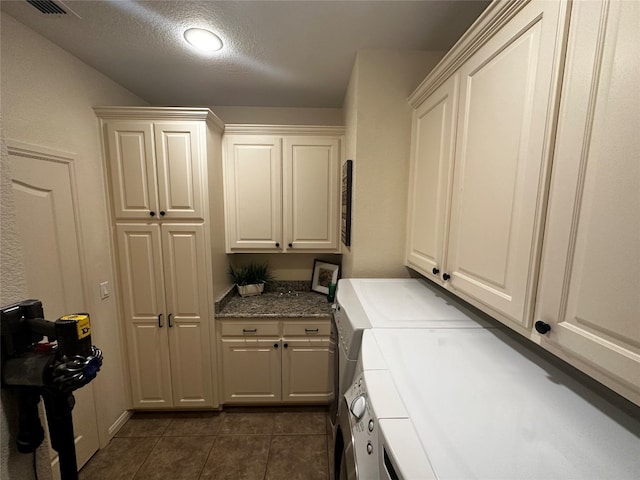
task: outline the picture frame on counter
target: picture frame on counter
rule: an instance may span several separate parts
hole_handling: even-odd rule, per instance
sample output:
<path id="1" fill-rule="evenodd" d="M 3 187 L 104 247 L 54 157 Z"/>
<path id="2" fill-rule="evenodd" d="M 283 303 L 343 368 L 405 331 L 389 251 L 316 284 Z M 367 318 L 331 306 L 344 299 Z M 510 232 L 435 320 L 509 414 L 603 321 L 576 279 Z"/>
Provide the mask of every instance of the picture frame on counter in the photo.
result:
<path id="1" fill-rule="evenodd" d="M 329 295 L 329 287 L 332 283 L 337 284 L 339 273 L 339 265 L 329 263 L 315 259 L 314 262 L 311 285 L 311 290 L 320 293 Z"/>
<path id="2" fill-rule="evenodd" d="M 342 171 L 341 220 L 341 233 L 342 243 L 346 246 L 351 246 L 351 219 L 352 197 L 352 187 L 353 165 L 353 160 L 348 160 L 343 164 Z"/>

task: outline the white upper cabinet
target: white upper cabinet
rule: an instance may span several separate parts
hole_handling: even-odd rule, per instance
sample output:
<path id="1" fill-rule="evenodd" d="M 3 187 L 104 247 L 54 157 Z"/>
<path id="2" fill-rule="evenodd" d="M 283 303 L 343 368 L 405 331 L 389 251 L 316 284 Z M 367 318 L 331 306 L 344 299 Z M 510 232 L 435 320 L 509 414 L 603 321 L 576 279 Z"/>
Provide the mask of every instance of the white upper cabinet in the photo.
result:
<path id="1" fill-rule="evenodd" d="M 225 138 L 225 197 L 227 220 L 228 251 L 244 250 L 267 249 L 278 251 L 282 243 L 282 183 L 281 138 L 272 136 L 240 136 L 232 135 Z"/>
<path id="2" fill-rule="evenodd" d="M 467 35 L 412 96 L 415 105 L 407 255 L 407 264 L 503 321 L 527 327 L 531 321 L 537 253 L 539 249 L 546 183 L 555 108 L 554 100 L 559 74 L 567 3 L 530 1 L 493 3 L 476 26 L 477 32 Z"/>
<path id="3" fill-rule="evenodd" d="M 453 174 L 453 160 L 455 136 L 455 124 L 459 76 L 455 75 L 448 80 L 414 110 L 412 125 L 412 145 L 409 184 L 409 195 L 406 257 L 407 265 L 424 273 L 437 276 L 440 272 L 445 254 L 445 239 L 447 235 L 448 217 L 450 206 L 450 193 Z"/>
<path id="4" fill-rule="evenodd" d="M 144 120 L 106 120 L 107 152 L 113 198 L 114 216 L 119 219 L 163 218 L 172 219 L 203 219 L 203 187 L 205 182 L 202 165 L 204 161 L 204 156 L 201 150 L 204 142 L 197 122 L 182 121 L 172 122 L 155 122 Z"/>
<path id="5" fill-rule="evenodd" d="M 334 250 L 338 248 L 338 219 L 340 198 L 338 188 L 338 177 L 340 140 L 335 138 L 296 136 L 284 138 L 284 169 L 283 173 L 284 227 L 286 245 L 287 249 L 310 249 L 319 250 L 323 249 Z"/>
<path id="6" fill-rule="evenodd" d="M 538 301 L 535 319 L 550 325 L 551 331 L 538 339 L 546 348 L 576 356 L 587 371 L 640 405 L 640 87 L 640 57 L 637 52 L 640 41 L 640 4 L 636 2 L 573 2 L 567 55 L 544 241 Z"/>
<path id="7" fill-rule="evenodd" d="M 225 207 L 227 230 L 227 252 L 261 252 L 330 251 L 335 252 L 339 250 L 339 168 L 341 145 L 341 135 L 299 135 L 282 133 L 278 135 L 259 135 L 260 127 L 253 127 L 253 133 L 226 134 L 224 155 L 225 195 Z M 314 127 L 307 127 L 308 131 L 313 132 Z M 235 131 L 232 125 L 227 130 Z"/>

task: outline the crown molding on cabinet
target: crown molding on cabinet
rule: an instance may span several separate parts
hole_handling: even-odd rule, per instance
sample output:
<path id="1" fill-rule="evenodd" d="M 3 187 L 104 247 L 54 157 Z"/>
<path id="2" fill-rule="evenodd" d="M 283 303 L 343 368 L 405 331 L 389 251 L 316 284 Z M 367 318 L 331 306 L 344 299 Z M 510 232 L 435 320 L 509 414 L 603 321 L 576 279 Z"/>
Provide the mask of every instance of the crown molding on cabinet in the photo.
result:
<path id="1" fill-rule="evenodd" d="M 421 83 L 408 98 L 409 105 L 416 107 L 430 95 L 470 57 L 490 39 L 496 31 L 500 29 L 506 24 L 532 0 L 495 0 L 487 8 L 466 32 Z"/>
<path id="2" fill-rule="evenodd" d="M 345 126 L 339 126 L 295 125 L 273 125 L 251 124 L 227 124 L 225 127 L 225 134 L 247 134 L 270 135 L 315 135 L 340 136 L 345 134 Z"/>
<path id="3" fill-rule="evenodd" d="M 209 108 L 160 107 L 94 107 L 94 111 L 99 118 L 106 119 L 130 119 L 163 120 L 167 119 L 176 120 L 204 120 L 221 133 L 226 129 L 223 121 L 218 117 Z"/>

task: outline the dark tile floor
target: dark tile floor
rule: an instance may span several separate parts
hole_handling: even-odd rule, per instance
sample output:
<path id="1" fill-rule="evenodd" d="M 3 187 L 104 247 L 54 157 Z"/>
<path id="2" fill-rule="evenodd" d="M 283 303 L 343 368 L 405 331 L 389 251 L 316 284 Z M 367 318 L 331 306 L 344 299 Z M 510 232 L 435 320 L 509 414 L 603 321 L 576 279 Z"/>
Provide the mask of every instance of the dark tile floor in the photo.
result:
<path id="1" fill-rule="evenodd" d="M 294 407 L 290 408 L 230 408 L 220 412 L 191 412 L 135 413 L 106 447 L 98 452 L 80 471 L 80 480 L 219 480 L 223 479 L 244 480 L 327 480 L 329 476 L 329 451 L 331 440 L 326 409 L 322 407 Z"/>

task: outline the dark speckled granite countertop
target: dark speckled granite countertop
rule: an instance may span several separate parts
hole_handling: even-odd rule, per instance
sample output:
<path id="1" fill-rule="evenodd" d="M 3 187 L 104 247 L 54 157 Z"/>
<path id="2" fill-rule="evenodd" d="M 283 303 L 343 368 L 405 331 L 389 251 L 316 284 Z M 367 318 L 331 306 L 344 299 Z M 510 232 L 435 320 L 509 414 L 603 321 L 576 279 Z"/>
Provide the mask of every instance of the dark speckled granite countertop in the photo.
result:
<path id="1" fill-rule="evenodd" d="M 272 317 L 293 318 L 331 318 L 331 303 L 327 302 L 327 296 L 319 293 L 299 291 L 283 293 L 271 292 L 260 295 L 247 297 L 233 296 L 220 311 L 216 314 L 216 318 L 268 318 Z"/>

